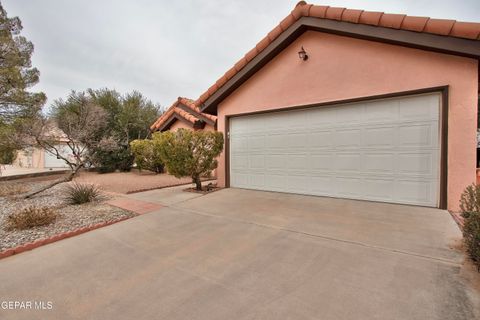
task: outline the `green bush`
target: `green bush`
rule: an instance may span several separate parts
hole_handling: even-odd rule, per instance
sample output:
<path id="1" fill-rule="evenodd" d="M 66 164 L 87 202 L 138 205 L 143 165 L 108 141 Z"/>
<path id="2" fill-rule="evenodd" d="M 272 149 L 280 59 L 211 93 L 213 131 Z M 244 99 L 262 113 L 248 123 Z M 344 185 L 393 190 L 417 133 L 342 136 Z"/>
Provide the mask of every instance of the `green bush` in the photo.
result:
<path id="1" fill-rule="evenodd" d="M 135 162 L 137 166 L 140 170 L 148 170 L 157 173 L 162 173 L 164 170 L 164 166 L 163 162 L 160 157 L 159 150 L 159 145 L 155 141 L 148 139 L 143 140 L 135 140 L 130 143 L 131 150 L 135 158 Z"/>
<path id="2" fill-rule="evenodd" d="M 48 225 L 56 220 L 57 214 L 52 208 L 44 207 L 36 207 L 32 206 L 20 210 L 12 214 L 7 217 L 6 226 L 8 230 L 14 230 L 12 229 L 22 230 L 40 226 Z"/>
<path id="3" fill-rule="evenodd" d="M 132 164 L 133 166 L 134 156 L 130 151 L 128 147 L 119 145 L 113 138 L 105 138 L 93 149 L 90 156 L 93 164 L 96 168 L 98 172 L 102 173 L 106 173 L 113 172 L 117 170 L 124 171 L 130 171 Z"/>
<path id="4" fill-rule="evenodd" d="M 160 133 L 155 133 L 153 136 L 154 143 L 158 144 L 159 152 L 160 157 L 164 162 L 168 172 L 176 177 L 191 177 L 196 186 L 197 191 L 202 189 L 200 176 L 209 175 L 217 166 L 217 158 L 222 151 L 224 141 L 222 132 L 202 131 L 195 131 L 184 129 L 180 129 L 174 132 L 170 131 Z"/>
<path id="5" fill-rule="evenodd" d="M 480 271 L 480 185 L 471 185 L 466 188 L 461 197 L 460 204 L 460 208 L 464 219 L 463 234 L 466 247 L 468 253 L 479 269 Z"/>
<path id="6" fill-rule="evenodd" d="M 96 186 L 92 184 L 82 184 L 74 182 L 66 186 L 63 191 L 64 195 L 64 199 L 68 204 L 77 205 L 95 201 L 101 199 L 101 190 Z"/>
<path id="7" fill-rule="evenodd" d="M 464 218 L 468 218 L 469 214 L 475 212 L 480 212 L 480 186 L 476 186 L 474 183 L 465 189 L 461 196 L 460 203 L 460 209 Z"/>

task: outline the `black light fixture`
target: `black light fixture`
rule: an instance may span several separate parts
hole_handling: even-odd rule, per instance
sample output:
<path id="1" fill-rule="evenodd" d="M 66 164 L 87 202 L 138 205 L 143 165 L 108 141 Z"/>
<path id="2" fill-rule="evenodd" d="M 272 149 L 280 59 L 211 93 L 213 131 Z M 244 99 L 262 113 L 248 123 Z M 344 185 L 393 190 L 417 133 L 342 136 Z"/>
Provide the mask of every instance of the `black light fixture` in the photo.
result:
<path id="1" fill-rule="evenodd" d="M 300 52 L 299 50 L 298 54 L 300 59 L 304 61 L 308 59 L 308 56 L 304 48 L 303 47 L 302 45 Z"/>

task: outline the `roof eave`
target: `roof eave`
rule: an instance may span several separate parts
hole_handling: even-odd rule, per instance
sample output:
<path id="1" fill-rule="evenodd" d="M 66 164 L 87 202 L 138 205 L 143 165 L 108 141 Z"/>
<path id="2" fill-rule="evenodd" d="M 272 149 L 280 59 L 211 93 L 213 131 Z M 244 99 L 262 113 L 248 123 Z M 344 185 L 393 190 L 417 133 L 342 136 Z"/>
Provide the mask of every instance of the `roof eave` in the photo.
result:
<path id="1" fill-rule="evenodd" d="M 282 33 L 232 77 L 226 82 L 200 105 L 201 112 L 216 114 L 217 105 L 250 77 L 302 34 L 306 31 L 310 30 L 387 43 L 431 51 L 472 58 L 480 60 L 480 46 L 478 40 L 472 40 L 447 36 L 381 27 L 313 17 L 301 17 Z"/>

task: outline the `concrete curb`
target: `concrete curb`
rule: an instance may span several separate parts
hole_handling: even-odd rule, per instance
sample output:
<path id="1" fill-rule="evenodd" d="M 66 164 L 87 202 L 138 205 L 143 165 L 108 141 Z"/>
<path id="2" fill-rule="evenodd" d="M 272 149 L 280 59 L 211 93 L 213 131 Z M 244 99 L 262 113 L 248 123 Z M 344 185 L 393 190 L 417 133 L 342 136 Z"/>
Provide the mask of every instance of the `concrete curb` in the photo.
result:
<path id="1" fill-rule="evenodd" d="M 57 175 L 61 175 L 70 172 L 70 170 L 58 170 L 56 171 L 49 171 L 33 173 L 22 174 L 7 176 L 0 176 L 0 181 L 6 181 L 17 180 L 22 179 L 39 177 Z"/>
<path id="2" fill-rule="evenodd" d="M 8 249 L 0 253 L 0 259 L 1 259 L 17 254 L 34 249 L 38 247 L 52 243 L 61 240 L 75 236 L 90 231 L 104 227 L 126 220 L 133 217 L 125 217 L 123 218 L 111 221 L 99 223 L 91 225 L 74 230 L 54 235 L 48 238 L 35 240 L 35 241 L 23 244 L 16 247 Z"/>

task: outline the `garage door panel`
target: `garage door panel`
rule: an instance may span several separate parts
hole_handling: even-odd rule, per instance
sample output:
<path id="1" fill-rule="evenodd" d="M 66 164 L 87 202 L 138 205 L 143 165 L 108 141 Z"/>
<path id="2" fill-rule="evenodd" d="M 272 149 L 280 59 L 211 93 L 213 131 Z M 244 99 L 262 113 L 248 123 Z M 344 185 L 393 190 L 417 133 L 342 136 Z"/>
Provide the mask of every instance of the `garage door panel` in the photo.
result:
<path id="1" fill-rule="evenodd" d="M 364 180 L 364 188 L 365 188 L 364 192 L 367 197 L 372 200 L 385 201 L 390 201 L 394 199 L 393 195 L 394 193 L 395 183 L 394 179 L 368 179 L 368 178 Z"/>
<path id="2" fill-rule="evenodd" d="M 325 108 L 318 107 L 320 108 L 311 109 L 307 110 L 307 118 L 305 124 L 312 129 L 329 127 L 331 124 L 336 122 L 336 110 L 332 108 L 324 107 Z"/>
<path id="3" fill-rule="evenodd" d="M 362 179 L 359 177 L 336 177 L 337 192 L 340 196 L 350 198 L 361 198 L 363 193 Z"/>
<path id="4" fill-rule="evenodd" d="M 393 100 L 389 101 L 384 101 L 372 102 L 364 105 L 365 111 L 364 115 L 364 119 L 366 123 L 375 123 L 396 120 L 398 119 L 398 108 L 399 104 L 398 101 Z"/>
<path id="5" fill-rule="evenodd" d="M 265 146 L 265 135 L 263 134 L 258 134 L 254 135 L 250 135 L 252 136 L 248 137 L 247 146 L 249 150 L 264 150 Z"/>
<path id="6" fill-rule="evenodd" d="M 309 182 L 309 189 L 312 195 L 325 196 L 331 196 L 335 194 L 335 187 L 334 183 L 335 177 L 334 177 L 330 175 L 318 175 L 310 177 Z"/>
<path id="7" fill-rule="evenodd" d="M 408 174 L 421 175 L 436 177 L 436 174 L 438 158 L 437 156 L 431 153 L 400 153 L 398 156 L 398 167 L 399 173 L 404 173 Z"/>
<path id="8" fill-rule="evenodd" d="M 427 94 L 403 98 L 273 113 L 232 118 L 230 122 L 230 161 L 231 186 L 255 189 L 370 200 L 433 206 L 438 206 L 440 149 L 439 136 L 440 94 Z"/>
<path id="9" fill-rule="evenodd" d="M 266 155 L 266 160 L 268 164 L 268 167 L 265 169 L 271 170 L 278 169 L 282 170 L 286 169 L 286 163 L 287 159 L 281 154 L 268 154 L 270 155 Z"/>
<path id="10" fill-rule="evenodd" d="M 400 120 L 428 120 L 426 119 L 437 120 L 438 118 L 438 114 L 439 110 L 438 105 L 438 100 L 434 99 L 419 99 L 416 97 L 405 97 L 399 101 L 399 114 Z"/>
<path id="11" fill-rule="evenodd" d="M 354 147 L 358 147 L 361 143 L 361 139 L 358 138 L 361 136 L 361 130 L 359 129 L 338 129 L 333 133 L 334 143 L 336 148 Z"/>
<path id="12" fill-rule="evenodd" d="M 289 175 L 288 178 L 288 183 L 287 187 L 290 192 L 295 193 L 299 192 L 301 193 L 306 192 L 308 191 L 309 181 L 309 176 L 303 175 Z"/>
<path id="13" fill-rule="evenodd" d="M 266 189 L 264 190 L 280 191 L 282 192 L 286 191 L 287 183 L 288 176 L 283 174 L 273 174 L 269 172 L 268 174 L 265 174 L 265 185 Z"/>
<path id="14" fill-rule="evenodd" d="M 373 148 L 392 148 L 395 144 L 396 136 L 397 132 L 397 128 L 392 126 L 388 127 L 367 127 L 363 130 L 362 139 L 362 145 L 366 147 Z"/>
<path id="15" fill-rule="evenodd" d="M 305 154 L 290 154 L 286 156 L 287 161 L 286 162 L 286 168 L 290 171 L 308 171 L 308 165 L 309 155 Z"/>
<path id="16" fill-rule="evenodd" d="M 324 153 L 322 154 L 313 154 L 310 156 L 310 160 L 311 158 L 309 169 L 314 172 L 319 171 L 328 171 L 330 172 L 334 170 L 334 166 L 335 164 L 334 160 L 335 154 L 331 153 Z"/>
<path id="17" fill-rule="evenodd" d="M 437 142 L 433 139 L 432 132 L 432 124 L 427 124 L 405 125 L 399 127 L 399 136 L 403 137 L 399 142 L 399 146 L 418 147 L 430 147 Z"/>
<path id="18" fill-rule="evenodd" d="M 430 198 L 434 193 L 435 186 L 432 181 L 414 180 L 399 180 L 396 185 L 396 198 L 403 202 L 403 203 L 416 204 L 430 205 Z"/>
<path id="19" fill-rule="evenodd" d="M 363 118 L 364 108 L 362 105 L 343 105 L 343 106 L 336 108 L 336 123 L 341 123 L 346 126 L 346 125 L 350 125 L 363 122 Z"/>
<path id="20" fill-rule="evenodd" d="M 252 174 L 248 175 L 248 185 L 261 189 L 265 187 L 265 175 L 262 173 L 254 173 L 256 174 Z"/>
<path id="21" fill-rule="evenodd" d="M 363 157 L 363 161 L 362 166 L 365 172 L 378 173 L 391 173 L 393 168 L 395 167 L 395 160 L 398 154 L 391 152 L 393 153 L 368 153 Z"/>
<path id="22" fill-rule="evenodd" d="M 335 168 L 339 171 L 356 171 L 354 172 L 360 171 L 361 164 L 362 158 L 361 154 L 357 153 L 336 153 L 335 156 Z"/>
<path id="23" fill-rule="evenodd" d="M 327 131 L 313 131 L 307 136 L 306 141 L 307 139 L 306 147 L 310 149 L 315 148 L 330 148 L 333 144 L 333 131 L 329 130 Z"/>

